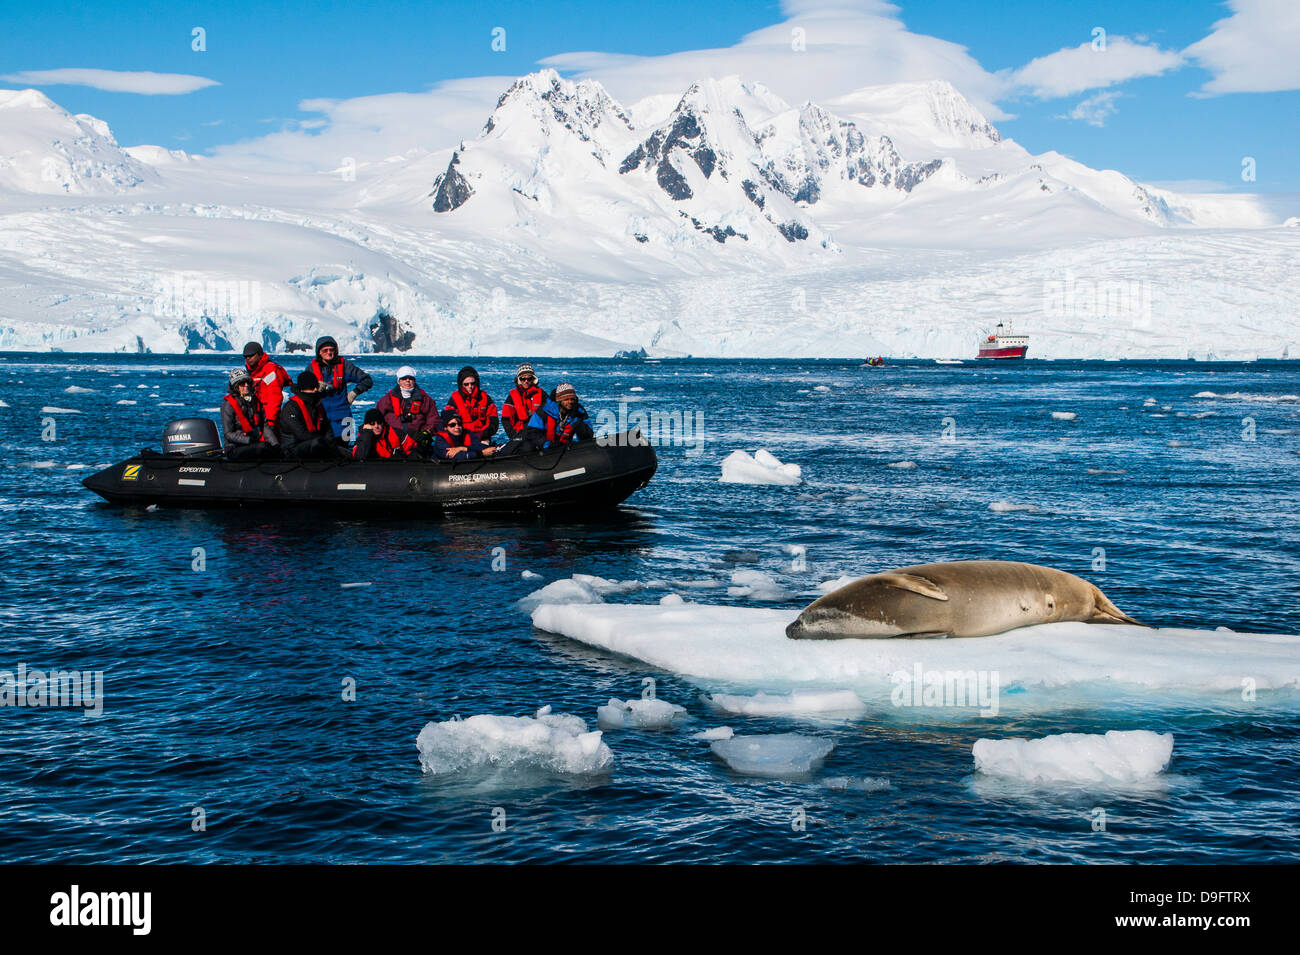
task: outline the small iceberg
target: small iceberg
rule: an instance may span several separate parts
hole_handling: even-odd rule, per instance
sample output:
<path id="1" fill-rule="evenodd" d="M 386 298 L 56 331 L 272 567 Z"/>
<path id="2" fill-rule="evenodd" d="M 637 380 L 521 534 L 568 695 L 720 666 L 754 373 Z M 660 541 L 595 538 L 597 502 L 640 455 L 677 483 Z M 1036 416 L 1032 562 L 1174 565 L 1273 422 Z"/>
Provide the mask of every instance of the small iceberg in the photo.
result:
<path id="1" fill-rule="evenodd" d="M 65 389 L 63 393 L 72 394 L 88 394 L 95 393 L 95 389 L 72 385 Z"/>
<path id="2" fill-rule="evenodd" d="M 1073 412 L 1053 411 L 1050 416 L 1055 420 L 1068 421 L 1072 421 L 1077 419 L 1077 413 Z"/>
<path id="3" fill-rule="evenodd" d="M 762 571 L 750 569 L 739 569 L 731 573 L 731 585 L 727 589 L 728 596 L 745 598 L 762 601 L 777 601 L 787 599 L 790 595 L 789 591 L 768 574 Z"/>
<path id="4" fill-rule="evenodd" d="M 736 450 L 723 461 L 720 482 L 759 485 L 799 485 L 802 481 L 802 471 L 798 465 L 783 463 L 768 451 L 759 449 L 752 457 L 743 451 Z"/>
<path id="5" fill-rule="evenodd" d="M 632 699 L 624 701 L 612 697 L 607 704 L 597 708 L 597 720 L 601 729 L 622 729 L 629 728 L 652 729 L 664 729 L 672 727 L 675 721 L 685 716 L 687 712 L 685 708 L 659 699 Z"/>
<path id="6" fill-rule="evenodd" d="M 707 741 L 726 740 L 730 739 L 734 736 L 734 732 L 730 726 L 721 726 L 702 731 L 694 734 L 692 738 Z"/>
<path id="7" fill-rule="evenodd" d="M 40 409 L 40 413 L 47 414 L 81 414 L 81 410 L 65 408 L 54 406 L 45 406 Z"/>
<path id="8" fill-rule="evenodd" d="M 416 742 L 423 774 L 448 775 L 478 768 L 513 770 L 539 769 L 565 775 L 590 775 L 604 772 L 612 766 L 613 755 L 599 730 L 588 732 L 585 720 L 569 714 L 552 714 L 548 705 L 538 710 L 535 717 L 477 715 L 461 720 L 428 723 L 420 732 Z"/>
<path id="9" fill-rule="evenodd" d="M 1040 509 L 1036 505 L 1018 503 L 1000 500 L 992 502 L 988 505 L 988 509 L 996 513 L 1000 513 L 1023 512 L 1031 514 L 1036 514 L 1040 513 Z"/>
<path id="10" fill-rule="evenodd" d="M 1174 739 L 1171 733 L 1160 734 L 1145 730 L 1111 731 L 1104 734 L 1065 733 L 1034 739 L 980 739 L 973 744 L 972 751 L 977 771 L 986 775 L 1017 779 L 1032 783 L 1132 783 L 1154 776 L 1166 769 L 1171 759 Z"/>
<path id="11" fill-rule="evenodd" d="M 830 739 L 795 734 L 776 734 L 757 736 L 735 736 L 730 739 L 713 741 L 710 749 L 732 770 L 743 775 L 785 778 L 805 776 L 818 769 L 835 746 Z"/>

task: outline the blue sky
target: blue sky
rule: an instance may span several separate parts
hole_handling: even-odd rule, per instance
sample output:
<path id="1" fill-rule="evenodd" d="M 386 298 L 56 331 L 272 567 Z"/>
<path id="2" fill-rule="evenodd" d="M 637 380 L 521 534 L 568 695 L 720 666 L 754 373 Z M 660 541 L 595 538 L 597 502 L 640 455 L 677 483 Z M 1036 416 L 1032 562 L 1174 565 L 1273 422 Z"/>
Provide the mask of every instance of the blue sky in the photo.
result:
<path id="1" fill-rule="evenodd" d="M 441 3 L 221 3 L 17 3 L 7 0 L 0 48 L 0 86 L 35 86 L 72 112 L 87 112 L 107 120 L 123 144 L 152 143 L 201 153 L 254 139 L 256 155 L 304 160 L 315 138 L 327 166 L 338 152 L 443 146 L 475 134 L 509 78 L 552 64 L 568 75 L 593 75 L 627 103 L 649 92 L 680 92 L 679 78 L 702 72 L 733 73 L 764 82 L 789 101 L 838 95 L 861 85 L 942 73 L 992 116 L 1001 131 L 1037 153 L 1053 148 L 1094 167 L 1114 168 L 1147 182 L 1199 182 L 1250 191 L 1300 191 L 1300 82 L 1280 51 L 1296 59 L 1294 0 L 1094 2 L 1087 5 L 1013 0 L 990 4 L 943 0 L 815 0 L 687 2 L 683 0 Z M 177 95 L 150 95 L 55 83 L 38 72 L 73 69 L 179 74 L 217 83 Z M 785 56 L 791 28 L 806 25 L 809 58 Z M 1070 49 L 1091 43 L 1096 26 L 1105 30 L 1110 46 L 1091 59 Z M 1234 16 L 1203 56 L 1179 54 Z M 206 51 L 191 50 L 193 27 L 205 29 Z M 1255 159 L 1256 181 L 1241 180 L 1243 158 Z M 358 129 L 357 116 L 384 114 L 372 130 Z M 505 28 L 505 51 L 492 50 L 493 28 Z M 1086 74 L 1102 62 L 1115 74 L 1090 81 Z M 432 98 L 405 100 L 387 95 L 432 91 Z"/>

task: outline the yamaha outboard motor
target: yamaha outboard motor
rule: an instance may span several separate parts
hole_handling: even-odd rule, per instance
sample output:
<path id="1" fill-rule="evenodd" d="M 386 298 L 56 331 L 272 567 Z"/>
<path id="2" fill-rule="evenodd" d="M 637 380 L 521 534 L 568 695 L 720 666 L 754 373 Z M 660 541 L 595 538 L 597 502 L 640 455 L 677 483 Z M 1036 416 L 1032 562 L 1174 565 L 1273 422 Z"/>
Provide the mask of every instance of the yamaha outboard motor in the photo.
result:
<path id="1" fill-rule="evenodd" d="M 190 418 L 171 421 L 165 425 L 162 440 L 162 449 L 165 454 L 206 455 L 213 455 L 221 453 L 221 447 L 218 428 L 211 420 L 204 418 Z"/>

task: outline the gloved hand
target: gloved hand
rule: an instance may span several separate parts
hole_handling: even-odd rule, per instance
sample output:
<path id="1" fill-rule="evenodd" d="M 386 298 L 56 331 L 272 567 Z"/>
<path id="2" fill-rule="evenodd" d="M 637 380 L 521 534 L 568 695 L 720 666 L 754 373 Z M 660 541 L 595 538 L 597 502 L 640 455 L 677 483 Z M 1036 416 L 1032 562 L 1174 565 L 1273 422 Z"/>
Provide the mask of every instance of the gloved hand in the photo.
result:
<path id="1" fill-rule="evenodd" d="M 412 421 L 414 417 L 413 413 L 407 412 L 400 415 L 400 421 L 403 423 L 408 423 Z"/>
<path id="2" fill-rule="evenodd" d="M 434 438 L 432 434 L 427 430 L 422 430 L 417 437 L 417 445 L 426 449 L 432 446 Z"/>
<path id="3" fill-rule="evenodd" d="M 355 401 L 357 394 L 355 391 L 349 391 L 347 394 L 347 400 L 349 404 Z"/>

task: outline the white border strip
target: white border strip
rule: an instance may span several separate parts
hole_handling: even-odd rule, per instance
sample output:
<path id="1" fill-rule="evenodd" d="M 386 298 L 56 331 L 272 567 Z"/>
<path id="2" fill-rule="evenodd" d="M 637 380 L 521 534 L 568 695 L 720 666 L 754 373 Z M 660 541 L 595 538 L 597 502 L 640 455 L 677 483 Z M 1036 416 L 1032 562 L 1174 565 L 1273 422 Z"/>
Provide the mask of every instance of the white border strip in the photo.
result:
<path id="1" fill-rule="evenodd" d="M 180 478 L 177 483 L 181 486 L 204 487 L 206 486 L 206 479 L 194 479 Z"/>
<path id="2" fill-rule="evenodd" d="M 363 483 L 359 484 L 351 483 L 342 483 L 337 485 L 336 490 L 341 491 L 365 491 L 367 488 L 367 484 Z"/>
<path id="3" fill-rule="evenodd" d="M 581 475 L 586 473 L 586 468 L 584 467 L 579 468 L 553 474 L 553 480 L 558 480 Z"/>

